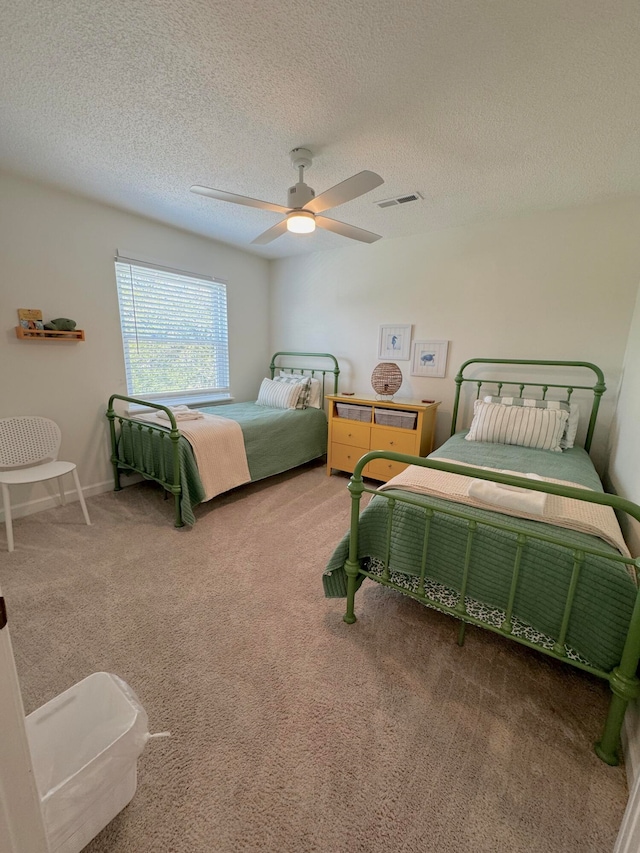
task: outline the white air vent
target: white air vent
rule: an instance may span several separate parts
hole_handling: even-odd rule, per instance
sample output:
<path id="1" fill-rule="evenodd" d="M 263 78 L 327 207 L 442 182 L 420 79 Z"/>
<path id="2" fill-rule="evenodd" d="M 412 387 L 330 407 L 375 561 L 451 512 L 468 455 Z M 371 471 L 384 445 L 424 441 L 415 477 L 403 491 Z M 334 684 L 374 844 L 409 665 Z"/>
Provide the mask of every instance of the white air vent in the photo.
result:
<path id="1" fill-rule="evenodd" d="M 380 208 L 385 208 L 404 204 L 420 200 L 424 197 L 418 192 L 414 192 L 410 193 L 407 193 L 394 198 L 384 200 L 375 202 L 376 205 Z"/>

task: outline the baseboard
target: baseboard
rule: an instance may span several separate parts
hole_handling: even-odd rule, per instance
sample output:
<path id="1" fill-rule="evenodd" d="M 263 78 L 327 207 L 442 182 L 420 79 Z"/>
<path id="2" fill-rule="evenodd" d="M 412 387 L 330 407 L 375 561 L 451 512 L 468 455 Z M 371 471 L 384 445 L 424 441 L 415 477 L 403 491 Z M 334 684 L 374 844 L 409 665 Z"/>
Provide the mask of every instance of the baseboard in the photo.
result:
<path id="1" fill-rule="evenodd" d="M 640 775 L 640 709 L 637 701 L 631 701 L 629 705 L 625 716 L 621 733 L 621 740 L 624 757 L 629 791 L 633 790 L 634 783 Z"/>
<path id="2" fill-rule="evenodd" d="M 11 515 L 13 519 L 29 515 L 60 505 L 60 498 L 58 492 L 54 495 L 50 495 L 21 503 L 11 503 Z M 113 479 L 108 480 L 83 487 L 82 491 L 85 498 L 100 494 L 113 489 Z M 71 502 L 79 500 L 75 487 L 70 491 L 65 490 L 65 497 L 67 501 Z M 4 523 L 4 512 L 0 509 L 0 522 Z"/>

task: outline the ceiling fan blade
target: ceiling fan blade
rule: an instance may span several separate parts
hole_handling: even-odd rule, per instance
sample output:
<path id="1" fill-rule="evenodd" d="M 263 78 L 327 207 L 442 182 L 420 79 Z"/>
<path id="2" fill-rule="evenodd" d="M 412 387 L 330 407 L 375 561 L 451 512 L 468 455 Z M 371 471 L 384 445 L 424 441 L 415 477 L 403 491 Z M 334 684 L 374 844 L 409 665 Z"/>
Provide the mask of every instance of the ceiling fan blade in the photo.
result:
<path id="1" fill-rule="evenodd" d="M 252 244 L 260 245 L 267 244 L 283 234 L 287 231 L 287 220 L 283 219 L 275 225 L 265 231 L 252 241 Z"/>
<path id="2" fill-rule="evenodd" d="M 368 170 L 364 170 L 327 190 L 306 204 L 303 208 L 314 213 L 319 213 L 347 202 L 356 198 L 374 189 L 384 183 L 383 179 L 378 175 Z"/>
<path id="3" fill-rule="evenodd" d="M 277 204 L 259 200 L 224 191 L 202 186 L 195 185 L 190 188 L 192 192 L 219 200 L 230 202 L 256 208 L 268 210 L 279 213 L 289 213 L 290 208 Z"/>
<path id="4" fill-rule="evenodd" d="M 349 238 L 368 243 L 372 243 L 382 238 L 380 235 L 361 229 L 346 223 L 340 222 L 324 216 L 316 216 L 315 221 L 317 225 L 325 229 Z"/>

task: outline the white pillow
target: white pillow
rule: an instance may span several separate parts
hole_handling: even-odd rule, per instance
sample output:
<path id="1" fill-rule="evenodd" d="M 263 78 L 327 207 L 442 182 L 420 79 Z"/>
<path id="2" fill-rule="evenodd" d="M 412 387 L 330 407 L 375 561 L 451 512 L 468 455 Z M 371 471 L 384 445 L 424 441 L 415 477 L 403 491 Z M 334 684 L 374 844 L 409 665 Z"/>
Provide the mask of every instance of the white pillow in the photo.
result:
<path id="1" fill-rule="evenodd" d="M 285 377 L 295 377 L 298 379 L 303 379 L 308 378 L 310 381 L 310 394 L 307 403 L 307 407 L 323 408 L 322 391 L 322 384 L 321 380 L 311 377 L 306 377 L 300 374 L 296 374 L 286 373 L 281 370 L 279 376 L 280 378 Z"/>
<path id="2" fill-rule="evenodd" d="M 286 409 L 295 409 L 300 394 L 303 387 L 301 383 L 287 383 L 275 381 L 265 378 L 262 382 L 256 402 L 257 405 L 275 408 Z"/>
<path id="3" fill-rule="evenodd" d="M 282 373 L 272 381 L 290 384 L 296 384 L 300 386 L 300 392 L 296 408 L 299 409 L 304 409 L 308 407 L 310 394 L 310 378 L 299 374 L 287 374 L 280 372 Z"/>
<path id="4" fill-rule="evenodd" d="M 324 407 L 324 401 L 322 397 L 322 382 L 318 379 L 312 378 L 311 383 L 311 389 L 310 406 L 320 409 Z"/>
<path id="5" fill-rule="evenodd" d="M 540 408 L 557 409 L 568 412 L 569 416 L 565 427 L 564 432 L 559 444 L 562 449 L 568 449 L 574 446 L 579 421 L 580 409 L 578 403 L 568 403 L 565 401 L 555 401 L 516 397 L 507 397 L 485 396 L 483 401 L 506 405 L 533 406 Z"/>
<path id="6" fill-rule="evenodd" d="M 505 405 L 476 400 L 474 404 L 474 417 L 469 431 L 465 438 L 470 441 L 476 441 L 516 445 L 560 452 L 560 442 L 569 416 L 568 412 L 553 408 L 540 408 L 533 406 Z"/>
<path id="7" fill-rule="evenodd" d="M 562 437 L 560 443 L 561 448 L 566 449 L 573 448 L 578 428 L 580 412 L 579 404 L 571 402 L 570 405 L 569 417 Z"/>

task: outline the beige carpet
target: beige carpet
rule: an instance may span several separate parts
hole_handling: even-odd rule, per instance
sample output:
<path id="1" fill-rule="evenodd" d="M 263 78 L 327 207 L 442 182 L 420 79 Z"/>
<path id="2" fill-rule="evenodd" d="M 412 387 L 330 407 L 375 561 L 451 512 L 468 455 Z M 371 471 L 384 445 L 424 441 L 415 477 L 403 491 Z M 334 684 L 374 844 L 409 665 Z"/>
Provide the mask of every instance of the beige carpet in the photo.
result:
<path id="1" fill-rule="evenodd" d="M 84 526 L 77 503 L 16 521 L 16 552 L 0 552 L 0 573 L 27 713 L 96 669 L 116 672 L 134 688 L 149 714 L 151 731 L 172 730 L 172 739 L 150 741 L 140 760 L 138 790 L 131 804 L 88 846 L 87 851 L 190 853 L 272 851 L 276 853 L 363 853 L 605 851 L 612 849 L 627 797 L 624 769 L 604 766 L 592 751 L 608 705 L 607 685 L 482 630 L 469 627 L 464 648 L 456 645 L 457 622 L 369 582 L 357 596 L 358 623 L 350 627 L 342 622 L 343 601 L 324 599 L 320 575 L 334 545 L 348 526 L 349 502 L 345 476 L 326 477 L 324 466 L 313 465 L 264 483 L 246 486 L 199 508 L 194 529 L 173 530 L 171 505 L 154 486 L 143 484 L 88 500 L 93 526 Z"/>

